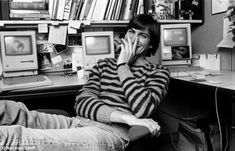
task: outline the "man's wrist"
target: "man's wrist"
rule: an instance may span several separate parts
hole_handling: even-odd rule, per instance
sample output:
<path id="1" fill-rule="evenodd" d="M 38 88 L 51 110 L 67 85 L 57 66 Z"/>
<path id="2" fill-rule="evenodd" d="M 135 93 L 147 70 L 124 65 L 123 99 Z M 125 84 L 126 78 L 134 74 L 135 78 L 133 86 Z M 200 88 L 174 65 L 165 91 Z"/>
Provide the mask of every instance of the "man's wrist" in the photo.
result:
<path id="1" fill-rule="evenodd" d="M 136 117 L 130 114 L 124 114 L 119 117 L 122 119 L 123 123 L 124 123 L 131 126 L 132 125 L 132 121 L 136 119 Z"/>
<path id="2" fill-rule="evenodd" d="M 133 118 L 135 118 L 134 116 L 128 113 L 127 113 L 120 111 L 116 110 L 114 111 L 110 114 L 110 118 L 111 122 L 116 123 L 121 123 L 125 124 L 130 125 Z"/>

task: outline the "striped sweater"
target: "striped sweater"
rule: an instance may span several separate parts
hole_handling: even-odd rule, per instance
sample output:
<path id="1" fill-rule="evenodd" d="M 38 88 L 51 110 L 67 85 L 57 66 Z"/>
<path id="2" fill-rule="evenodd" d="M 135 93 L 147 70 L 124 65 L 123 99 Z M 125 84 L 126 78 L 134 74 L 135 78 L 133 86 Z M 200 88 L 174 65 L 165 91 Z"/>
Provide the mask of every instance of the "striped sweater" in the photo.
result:
<path id="1" fill-rule="evenodd" d="M 109 59 L 99 60 L 93 68 L 90 74 L 87 82 L 79 92 L 76 98 L 75 109 L 78 116 L 86 118 L 104 123 L 110 123 L 109 118 L 110 115 L 113 110 L 118 110 L 130 113 L 134 115 L 139 118 L 144 118 L 148 117 L 154 113 L 154 112 L 166 95 L 167 93 L 169 82 L 169 72 L 163 67 L 159 65 L 152 64 L 148 61 L 145 65 L 137 66 L 131 66 L 130 69 L 134 76 L 126 79 L 121 83 L 117 72 L 117 63 L 115 59 L 107 58 Z"/>

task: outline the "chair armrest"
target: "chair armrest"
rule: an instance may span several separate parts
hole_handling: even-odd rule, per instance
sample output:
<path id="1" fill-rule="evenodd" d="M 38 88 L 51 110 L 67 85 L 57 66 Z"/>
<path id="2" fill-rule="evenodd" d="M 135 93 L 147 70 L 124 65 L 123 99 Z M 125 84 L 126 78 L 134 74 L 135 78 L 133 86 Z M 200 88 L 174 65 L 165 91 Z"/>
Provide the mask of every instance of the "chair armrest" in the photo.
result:
<path id="1" fill-rule="evenodd" d="M 129 130 L 129 133 L 128 133 L 130 141 L 131 142 L 136 141 L 136 140 L 150 136 L 151 134 L 148 128 L 144 126 L 136 125 L 132 126 Z"/>

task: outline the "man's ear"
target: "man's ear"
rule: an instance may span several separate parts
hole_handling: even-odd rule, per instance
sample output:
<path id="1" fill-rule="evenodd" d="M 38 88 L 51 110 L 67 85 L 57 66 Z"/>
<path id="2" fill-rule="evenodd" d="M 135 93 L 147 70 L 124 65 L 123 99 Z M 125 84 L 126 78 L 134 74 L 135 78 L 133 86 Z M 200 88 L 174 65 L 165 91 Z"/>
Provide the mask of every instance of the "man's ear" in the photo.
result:
<path id="1" fill-rule="evenodd" d="M 153 48 L 151 44 L 149 47 L 149 48 Z"/>

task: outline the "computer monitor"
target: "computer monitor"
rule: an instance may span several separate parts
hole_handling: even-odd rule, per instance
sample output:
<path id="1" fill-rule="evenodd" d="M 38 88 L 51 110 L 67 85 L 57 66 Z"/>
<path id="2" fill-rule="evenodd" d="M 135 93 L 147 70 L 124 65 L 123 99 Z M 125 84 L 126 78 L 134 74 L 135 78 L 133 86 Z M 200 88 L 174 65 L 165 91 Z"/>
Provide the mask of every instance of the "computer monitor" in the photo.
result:
<path id="1" fill-rule="evenodd" d="M 1 32 L 0 33 L 1 55 L 2 63 L 3 76 L 8 77 L 23 75 L 31 75 L 38 74 L 38 68 L 37 53 L 36 44 L 35 31 L 3 31 Z"/>
<path id="2" fill-rule="evenodd" d="M 113 32 L 111 31 L 103 31 L 101 32 L 83 32 L 82 35 L 82 42 L 84 61 L 84 69 L 87 70 L 91 69 L 97 62 L 100 59 L 110 58 L 114 58 L 114 45 Z"/>
<path id="3" fill-rule="evenodd" d="M 188 65 L 191 64 L 192 53 L 191 34 L 191 28 L 190 24 L 164 24 L 160 26 L 161 32 L 161 42 L 160 40 L 161 56 L 162 64 L 165 65 L 175 65 L 184 64 Z"/>

